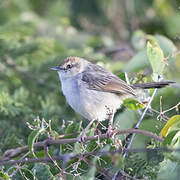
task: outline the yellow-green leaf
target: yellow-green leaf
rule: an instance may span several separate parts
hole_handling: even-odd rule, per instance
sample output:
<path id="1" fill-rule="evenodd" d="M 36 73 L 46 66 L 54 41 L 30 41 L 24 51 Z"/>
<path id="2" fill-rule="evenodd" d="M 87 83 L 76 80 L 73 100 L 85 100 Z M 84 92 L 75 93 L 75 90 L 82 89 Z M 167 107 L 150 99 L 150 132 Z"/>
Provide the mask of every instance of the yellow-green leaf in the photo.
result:
<path id="1" fill-rule="evenodd" d="M 36 157 L 34 151 L 34 145 L 35 141 L 39 135 L 43 133 L 44 131 L 45 133 L 45 128 L 40 128 L 42 129 L 37 129 L 31 132 L 31 133 L 28 137 L 28 145 L 29 151 L 34 155 L 32 156 Z"/>
<path id="2" fill-rule="evenodd" d="M 171 117 L 161 131 L 160 134 L 162 137 L 166 137 L 166 136 L 170 130 L 171 129 L 173 128 L 171 127 L 176 128 L 180 128 L 180 126 L 178 126 L 180 123 L 180 115 L 175 115 Z"/>
<path id="3" fill-rule="evenodd" d="M 9 176 L 8 177 L 8 173 L 7 175 L 3 170 L 1 171 L 0 172 L 0 180 L 2 177 L 2 180 L 11 180 Z"/>
<path id="4" fill-rule="evenodd" d="M 157 81 L 158 79 L 158 75 L 162 75 L 163 73 L 164 68 L 166 63 L 165 64 L 164 58 L 165 60 L 164 55 L 162 49 L 160 48 L 158 44 L 155 40 L 153 42 L 151 39 L 151 43 L 149 40 L 147 43 L 147 55 L 150 63 L 152 67 L 153 73 L 152 77 L 154 81 Z"/>
<path id="5" fill-rule="evenodd" d="M 169 145 L 172 143 L 173 139 L 175 136 L 179 131 L 180 130 L 174 130 L 172 131 L 166 135 L 165 140 L 164 138 L 163 144 L 164 146 Z"/>
<path id="6" fill-rule="evenodd" d="M 53 129 L 50 133 L 50 135 L 54 137 L 56 139 L 60 138 L 59 137 L 59 134 L 54 130 Z"/>
<path id="7" fill-rule="evenodd" d="M 137 100 L 133 98 L 128 98 L 124 100 L 123 105 L 127 107 L 132 110 L 136 110 L 140 108 L 143 109 L 144 107 L 144 105 Z"/>

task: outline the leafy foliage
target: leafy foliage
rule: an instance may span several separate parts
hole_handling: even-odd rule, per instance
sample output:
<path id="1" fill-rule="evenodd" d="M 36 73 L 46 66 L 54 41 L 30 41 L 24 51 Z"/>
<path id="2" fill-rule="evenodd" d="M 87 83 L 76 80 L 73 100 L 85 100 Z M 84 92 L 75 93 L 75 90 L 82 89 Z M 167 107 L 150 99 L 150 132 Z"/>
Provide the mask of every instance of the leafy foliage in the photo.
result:
<path id="1" fill-rule="evenodd" d="M 169 79 L 179 83 L 180 65 L 180 57 L 177 52 L 179 48 L 179 21 L 180 14 L 178 9 L 180 1 L 149 1 L 139 0 L 135 3 L 131 1 L 117 1 L 59 0 L 50 1 L 34 0 L 30 1 L 2 0 L 0 4 L 0 151 L 0 160 L 6 150 L 26 145 L 28 143 L 30 154 L 21 154 L 12 159 L 16 160 L 26 158 L 43 158 L 47 152 L 41 147 L 34 148 L 35 142 L 50 138 L 54 139 L 77 138 L 88 122 L 70 108 L 60 90 L 60 84 L 57 74 L 49 70 L 50 67 L 59 64 L 66 56 L 77 56 L 86 58 L 112 71 L 124 80 L 129 80 L 131 84 L 156 81 L 158 75 L 163 75 L 165 79 Z M 176 179 L 179 171 L 179 152 L 174 151 L 169 153 L 129 153 L 124 161 L 121 154 L 107 154 L 100 156 L 88 156 L 84 159 L 78 158 L 50 163 L 30 163 L 13 166 L 0 166 L 0 179 L 57 179 L 63 176 L 67 179 L 100 179 L 111 179 L 120 169 L 132 177 L 154 179 Z M 152 109 L 148 111 L 139 129 L 147 130 L 157 135 L 161 134 L 165 139 L 162 147 L 179 148 L 179 107 L 180 91 L 177 85 L 173 87 L 168 87 L 159 90 L 152 103 Z M 125 146 L 128 136 L 118 134 L 115 139 L 94 140 L 84 144 L 80 142 L 50 146 L 48 148 L 49 156 L 54 156 L 70 154 L 88 153 L 96 151 L 104 152 L 117 149 Z M 115 116 L 114 125 L 118 130 L 134 128 L 153 90 L 146 90 L 140 93 L 138 99 L 126 99 L 122 107 Z M 161 147 L 160 144 L 148 137 L 141 135 L 136 135 L 131 147 L 138 148 L 146 148 Z M 106 133 L 107 120 L 98 126 L 98 133 Z M 94 123 L 86 135 L 94 135 Z M 171 169 L 174 176 L 169 177 L 170 173 L 166 169 Z M 66 168 L 66 173 L 61 171 Z"/>

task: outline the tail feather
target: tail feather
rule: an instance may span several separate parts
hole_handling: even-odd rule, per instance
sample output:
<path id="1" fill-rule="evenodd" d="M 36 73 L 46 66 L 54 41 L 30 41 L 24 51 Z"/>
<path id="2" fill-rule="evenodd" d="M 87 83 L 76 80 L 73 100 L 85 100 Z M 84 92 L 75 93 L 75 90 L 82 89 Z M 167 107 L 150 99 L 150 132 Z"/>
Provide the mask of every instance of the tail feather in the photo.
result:
<path id="1" fill-rule="evenodd" d="M 136 84 L 132 85 L 132 88 L 136 88 L 134 89 L 139 88 L 145 89 L 156 88 L 161 88 L 169 85 L 174 83 L 176 82 L 170 81 L 166 81 L 162 82 L 156 82 L 148 83 Z"/>

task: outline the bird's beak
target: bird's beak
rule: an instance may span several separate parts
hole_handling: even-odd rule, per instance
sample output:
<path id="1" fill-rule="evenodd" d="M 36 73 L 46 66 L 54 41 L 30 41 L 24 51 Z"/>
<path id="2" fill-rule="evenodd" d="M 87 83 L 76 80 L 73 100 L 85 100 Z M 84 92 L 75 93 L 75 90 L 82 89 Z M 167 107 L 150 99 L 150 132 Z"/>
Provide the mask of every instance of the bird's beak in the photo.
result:
<path id="1" fill-rule="evenodd" d="M 53 70 L 58 71 L 63 70 L 63 68 L 59 66 L 54 66 L 56 67 L 51 67 L 50 70 Z"/>

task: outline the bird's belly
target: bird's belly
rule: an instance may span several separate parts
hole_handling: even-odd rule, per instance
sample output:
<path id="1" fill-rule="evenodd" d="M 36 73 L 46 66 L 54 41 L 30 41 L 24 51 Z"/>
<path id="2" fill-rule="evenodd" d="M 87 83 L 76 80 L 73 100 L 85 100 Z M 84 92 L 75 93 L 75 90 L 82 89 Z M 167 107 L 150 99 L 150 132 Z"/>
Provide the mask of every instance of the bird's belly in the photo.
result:
<path id="1" fill-rule="evenodd" d="M 81 115 L 90 120 L 95 119 L 99 121 L 102 121 L 108 118 L 109 118 L 109 113 L 113 112 L 111 111 L 116 111 L 116 109 L 118 109 L 122 103 L 118 96 L 114 94 L 92 90 L 87 89 L 86 92 L 84 92 L 80 94 L 80 98 L 78 102 L 78 111 Z"/>
<path id="2" fill-rule="evenodd" d="M 63 93 L 65 96 L 68 103 L 74 110 L 75 111 L 80 114 L 84 117 L 89 120 L 96 119 L 94 120 L 102 121 L 108 118 L 110 111 L 115 111 L 119 108 L 122 103 L 119 96 L 113 93 L 97 91 L 95 90 L 91 90 L 87 88 L 80 88 L 82 87 L 77 85 L 79 84 L 74 83 L 70 82 L 72 83 L 65 84 L 62 86 Z M 71 87 L 68 86 L 71 85 Z M 63 87 L 65 87 L 67 88 L 63 88 Z"/>

